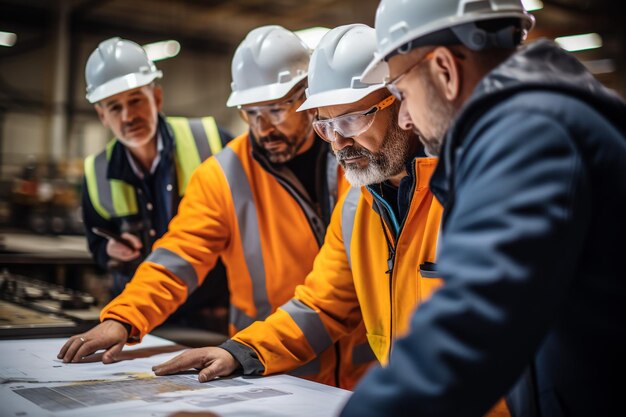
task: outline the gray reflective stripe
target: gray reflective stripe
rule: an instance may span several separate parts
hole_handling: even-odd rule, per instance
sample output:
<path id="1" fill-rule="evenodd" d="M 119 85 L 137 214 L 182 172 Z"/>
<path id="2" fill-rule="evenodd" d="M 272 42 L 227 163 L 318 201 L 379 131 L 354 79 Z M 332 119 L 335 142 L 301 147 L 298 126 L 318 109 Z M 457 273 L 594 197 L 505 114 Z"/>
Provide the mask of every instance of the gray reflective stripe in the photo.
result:
<path id="1" fill-rule="evenodd" d="M 242 310 L 231 304 L 230 307 L 230 315 L 229 320 L 235 327 L 237 331 L 242 330 L 246 328 L 252 324 L 256 320 L 249 316 L 244 312 Z"/>
<path id="2" fill-rule="evenodd" d="M 215 156 L 227 178 L 234 203 L 247 267 L 252 280 L 253 296 L 257 312 L 255 320 L 263 320 L 270 314 L 272 309 L 268 297 L 266 285 L 266 277 L 260 238 L 260 232 L 254 199 L 248 178 L 238 157 L 231 148 L 227 147 Z"/>
<path id="3" fill-rule="evenodd" d="M 342 236 L 345 250 L 349 265 L 351 268 L 351 242 L 353 231 L 355 216 L 356 211 L 361 193 L 360 188 L 351 188 L 348 192 L 342 208 Z"/>
<path id="4" fill-rule="evenodd" d="M 361 344 L 354 347 L 352 353 L 352 361 L 353 365 L 357 365 L 364 364 L 368 363 L 377 359 L 368 342 Z"/>
<path id="5" fill-rule="evenodd" d="M 287 372 L 289 375 L 302 377 L 303 376 L 310 376 L 319 374 L 321 371 L 321 365 L 319 357 L 317 357 L 303 365 L 291 371 Z"/>
<path id="6" fill-rule="evenodd" d="M 206 132 L 202 123 L 201 119 L 193 118 L 195 119 L 188 119 L 189 126 L 200 157 L 200 161 L 203 161 L 212 155 Z"/>
<path id="7" fill-rule="evenodd" d="M 332 338 L 326 329 L 318 313 L 299 300 L 292 299 L 280 307 L 280 308 L 288 313 L 303 333 L 314 352 L 318 355 L 333 344 Z"/>
<path id="8" fill-rule="evenodd" d="M 94 162 L 99 201 L 101 206 L 110 216 L 114 216 L 116 213 L 114 208 L 111 190 L 109 182 L 107 179 L 107 172 L 108 162 L 106 152 L 106 150 L 97 155 Z"/>
<path id="9" fill-rule="evenodd" d="M 337 189 L 338 185 L 337 170 L 338 172 L 338 162 L 335 155 L 331 150 L 327 154 L 326 174 L 329 194 L 329 206 L 332 210 L 336 204 L 338 191 Z"/>
<path id="10" fill-rule="evenodd" d="M 439 271 L 434 270 L 434 271 L 422 269 L 421 266 L 419 271 L 422 278 L 441 278 L 441 275 Z"/>
<path id="11" fill-rule="evenodd" d="M 188 294 L 192 293 L 198 286 L 198 281 L 196 272 L 192 265 L 177 254 L 165 248 L 156 248 L 145 260 L 162 266 L 184 282 L 188 289 Z"/>

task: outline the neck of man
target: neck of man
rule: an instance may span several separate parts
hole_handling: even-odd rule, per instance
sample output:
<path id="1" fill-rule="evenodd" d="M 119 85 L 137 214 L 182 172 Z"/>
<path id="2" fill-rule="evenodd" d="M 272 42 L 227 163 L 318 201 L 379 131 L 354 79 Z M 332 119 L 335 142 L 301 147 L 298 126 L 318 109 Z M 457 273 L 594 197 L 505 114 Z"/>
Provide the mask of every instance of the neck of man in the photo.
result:
<path id="1" fill-rule="evenodd" d="M 308 151 L 312 146 L 315 140 L 316 140 L 315 135 L 315 134 L 312 128 L 311 129 L 311 130 L 306 139 L 305 139 L 297 150 L 295 155 L 299 155 L 304 153 Z"/>
<path id="2" fill-rule="evenodd" d="M 399 185 L 401 180 L 408 175 L 407 171 L 403 168 L 402 171 L 394 176 L 389 177 L 387 181 L 392 185 L 397 188 Z"/>
<path id="3" fill-rule="evenodd" d="M 142 168 L 148 172 L 151 170 L 153 163 L 157 156 L 157 140 L 156 135 L 147 144 L 140 147 L 127 147 L 131 154 L 133 158 Z"/>
<path id="4" fill-rule="evenodd" d="M 395 175 L 391 176 L 387 180 L 390 184 L 397 188 L 399 185 L 402 179 L 408 175 L 408 173 L 406 168 L 411 166 L 411 163 L 416 156 L 423 156 L 424 152 L 418 136 L 412 133 L 409 143 L 409 149 L 407 154 L 408 158 L 404 162 L 402 170 Z"/>

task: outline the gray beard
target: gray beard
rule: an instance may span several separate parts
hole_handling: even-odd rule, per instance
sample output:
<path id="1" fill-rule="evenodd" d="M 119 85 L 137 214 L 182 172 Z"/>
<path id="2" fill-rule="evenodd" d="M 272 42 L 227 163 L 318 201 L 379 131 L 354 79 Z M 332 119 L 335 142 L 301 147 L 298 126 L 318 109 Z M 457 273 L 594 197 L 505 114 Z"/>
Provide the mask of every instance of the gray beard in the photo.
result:
<path id="1" fill-rule="evenodd" d="M 357 148 L 351 147 L 335 152 L 339 162 L 344 169 L 344 174 L 349 183 L 354 187 L 360 187 L 373 184 L 380 183 L 402 172 L 409 157 L 409 147 L 410 133 L 400 129 L 397 123 L 393 123 L 390 127 L 378 153 L 373 153 L 363 148 Z M 345 157 L 365 156 L 369 162 L 365 168 L 360 168 L 353 165 L 347 165 L 342 161 Z"/>

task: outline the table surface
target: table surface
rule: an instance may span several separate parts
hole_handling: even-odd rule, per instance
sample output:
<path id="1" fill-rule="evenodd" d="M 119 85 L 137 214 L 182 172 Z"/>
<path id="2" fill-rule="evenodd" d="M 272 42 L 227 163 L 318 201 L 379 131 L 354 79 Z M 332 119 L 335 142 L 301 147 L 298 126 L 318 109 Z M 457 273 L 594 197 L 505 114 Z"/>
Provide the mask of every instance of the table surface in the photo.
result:
<path id="1" fill-rule="evenodd" d="M 197 370 L 171 376 L 155 377 L 151 370 L 152 366 L 168 360 L 181 352 L 185 347 L 148 334 L 140 344 L 125 348 L 120 362 L 104 365 L 99 362 L 75 364 L 64 364 L 55 357 L 65 339 L 0 340 L 0 400 L 3 416 L 91 416 L 130 415 L 134 417 L 147 416 L 167 416 L 178 411 L 199 412 L 210 412 L 217 416 L 281 416 L 318 417 L 337 416 L 351 392 L 286 375 L 278 375 L 266 377 L 243 377 L 221 378 L 205 383 L 197 382 Z"/>
<path id="2" fill-rule="evenodd" d="M 54 236 L 46 235 L 39 235 L 9 231 L 0 231 L 0 263 L 16 264 L 17 263 L 59 263 L 92 264 L 93 262 L 91 255 L 88 250 L 85 236 L 65 235 Z"/>

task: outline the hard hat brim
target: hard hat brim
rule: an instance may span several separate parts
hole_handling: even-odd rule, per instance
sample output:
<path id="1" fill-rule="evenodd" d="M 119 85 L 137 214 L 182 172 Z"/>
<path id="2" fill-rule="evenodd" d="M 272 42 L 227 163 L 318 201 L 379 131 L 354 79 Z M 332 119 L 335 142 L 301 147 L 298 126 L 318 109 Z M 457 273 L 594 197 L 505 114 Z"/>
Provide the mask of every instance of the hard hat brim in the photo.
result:
<path id="1" fill-rule="evenodd" d="M 128 90 L 141 87 L 149 84 L 158 78 L 162 78 L 162 71 L 158 70 L 150 73 L 134 73 L 113 79 L 99 86 L 85 96 L 88 101 L 93 104 L 98 102 L 104 99 Z"/>
<path id="2" fill-rule="evenodd" d="M 353 103 L 358 101 L 370 94 L 385 87 L 380 83 L 364 88 L 356 89 L 348 88 L 325 91 L 317 94 L 314 94 L 307 98 L 303 104 L 296 111 L 302 111 L 329 106 Z"/>
<path id="3" fill-rule="evenodd" d="M 303 74 L 286 83 L 276 83 L 244 90 L 231 92 L 226 104 L 227 107 L 233 107 L 253 104 L 281 99 L 286 96 L 296 85 L 307 77 L 307 74 Z"/>

